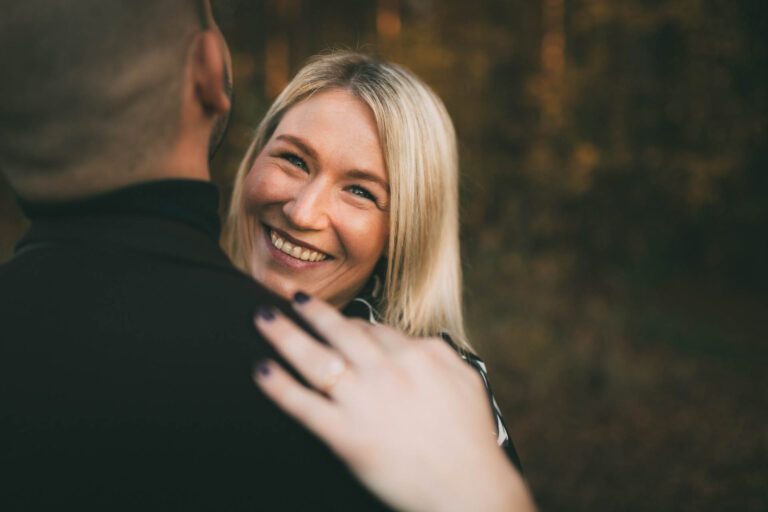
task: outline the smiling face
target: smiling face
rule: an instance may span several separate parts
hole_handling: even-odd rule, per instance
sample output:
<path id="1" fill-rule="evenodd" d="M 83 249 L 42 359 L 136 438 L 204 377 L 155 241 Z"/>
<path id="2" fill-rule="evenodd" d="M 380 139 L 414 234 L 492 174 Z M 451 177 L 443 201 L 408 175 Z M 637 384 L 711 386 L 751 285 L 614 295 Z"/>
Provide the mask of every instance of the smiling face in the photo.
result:
<path id="1" fill-rule="evenodd" d="M 386 248 L 389 222 L 389 184 L 375 120 L 368 106 L 346 90 L 332 89 L 316 94 L 288 110 L 254 163 L 245 179 L 244 188 L 245 209 L 254 233 L 249 259 L 253 277 L 285 298 L 302 289 L 339 307 L 343 307 L 361 290 Z"/>

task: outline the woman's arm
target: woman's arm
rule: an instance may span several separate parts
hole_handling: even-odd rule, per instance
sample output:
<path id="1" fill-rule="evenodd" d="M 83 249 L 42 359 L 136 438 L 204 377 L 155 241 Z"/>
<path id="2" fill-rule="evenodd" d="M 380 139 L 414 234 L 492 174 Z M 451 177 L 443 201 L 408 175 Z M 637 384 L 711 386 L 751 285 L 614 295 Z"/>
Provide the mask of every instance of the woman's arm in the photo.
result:
<path id="1" fill-rule="evenodd" d="M 319 343 L 279 313 L 263 309 L 257 316 L 256 325 L 277 350 L 307 381 L 314 389 L 303 386 L 274 361 L 261 362 L 255 373 L 255 380 L 261 389 L 283 409 L 324 440 L 370 490 L 396 509 L 418 511 L 482 510 L 487 511 L 529 511 L 535 508 L 520 476 L 496 444 L 495 428 L 479 375 L 467 365 L 441 339 L 413 339 L 385 326 L 373 326 L 361 321 L 346 319 L 324 302 L 298 293 L 293 306 L 331 346 Z"/>

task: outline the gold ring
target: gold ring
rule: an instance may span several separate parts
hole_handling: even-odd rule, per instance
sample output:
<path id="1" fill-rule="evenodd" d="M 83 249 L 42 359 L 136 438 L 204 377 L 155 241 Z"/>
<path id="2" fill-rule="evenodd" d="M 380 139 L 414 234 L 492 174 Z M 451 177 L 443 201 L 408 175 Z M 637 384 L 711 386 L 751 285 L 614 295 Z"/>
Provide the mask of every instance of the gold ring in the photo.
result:
<path id="1" fill-rule="evenodd" d="M 318 389 L 328 396 L 331 392 L 347 369 L 347 366 L 344 360 L 339 358 L 334 358 L 329 364 L 324 377 L 319 384 Z"/>

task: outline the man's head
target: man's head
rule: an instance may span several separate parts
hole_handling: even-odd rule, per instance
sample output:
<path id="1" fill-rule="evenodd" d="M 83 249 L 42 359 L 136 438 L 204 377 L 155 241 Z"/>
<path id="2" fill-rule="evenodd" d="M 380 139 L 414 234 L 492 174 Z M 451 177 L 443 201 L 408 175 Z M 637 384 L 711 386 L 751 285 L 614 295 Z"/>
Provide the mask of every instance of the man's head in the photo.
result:
<path id="1" fill-rule="evenodd" d="M 23 198 L 34 200 L 60 200 L 83 197 L 136 182 L 167 177 L 207 178 L 208 142 L 213 142 L 230 107 L 229 56 L 226 44 L 214 23 L 207 0 L 79 0 L 73 3 L 56 0 L 6 0 L 0 22 L 0 169 Z"/>

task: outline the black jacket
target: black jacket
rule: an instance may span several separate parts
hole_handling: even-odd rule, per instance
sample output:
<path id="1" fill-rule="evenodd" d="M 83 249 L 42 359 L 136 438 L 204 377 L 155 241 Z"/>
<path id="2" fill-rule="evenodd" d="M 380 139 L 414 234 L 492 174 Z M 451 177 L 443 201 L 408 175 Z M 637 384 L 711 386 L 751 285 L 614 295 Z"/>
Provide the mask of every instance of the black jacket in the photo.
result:
<path id="1" fill-rule="evenodd" d="M 233 267 L 218 247 L 217 191 L 211 184 L 191 181 L 166 181 L 136 186 L 88 201 L 59 205 L 23 205 L 33 222 L 11 260 L 0 267 L 0 474 L 6 475 L 0 486 L 0 510 L 50 508 L 84 509 L 331 510 L 375 510 L 382 507 L 350 474 L 322 443 L 282 413 L 256 389 L 250 378 L 253 363 L 267 356 L 276 357 L 252 326 L 252 315 L 260 305 L 286 305 Z"/>

